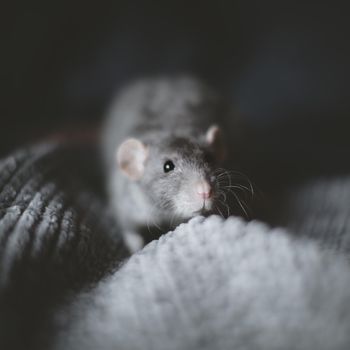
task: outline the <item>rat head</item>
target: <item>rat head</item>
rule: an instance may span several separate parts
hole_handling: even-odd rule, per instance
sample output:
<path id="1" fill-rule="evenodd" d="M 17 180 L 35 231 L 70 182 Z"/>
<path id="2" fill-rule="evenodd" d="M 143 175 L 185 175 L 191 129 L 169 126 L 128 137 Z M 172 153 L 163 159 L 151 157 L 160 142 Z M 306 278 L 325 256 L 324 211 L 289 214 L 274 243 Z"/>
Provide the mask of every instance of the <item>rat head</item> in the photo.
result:
<path id="1" fill-rule="evenodd" d="M 215 179 L 215 167 L 223 160 L 224 154 L 220 128 L 212 125 L 201 138 L 197 140 L 181 137 L 172 137 L 156 142 L 144 143 L 137 139 L 128 139 L 121 144 L 117 151 L 117 161 L 119 167 L 126 177 L 141 189 L 155 207 L 171 217 L 189 218 L 198 214 L 204 214 L 214 209 L 216 196 Z"/>

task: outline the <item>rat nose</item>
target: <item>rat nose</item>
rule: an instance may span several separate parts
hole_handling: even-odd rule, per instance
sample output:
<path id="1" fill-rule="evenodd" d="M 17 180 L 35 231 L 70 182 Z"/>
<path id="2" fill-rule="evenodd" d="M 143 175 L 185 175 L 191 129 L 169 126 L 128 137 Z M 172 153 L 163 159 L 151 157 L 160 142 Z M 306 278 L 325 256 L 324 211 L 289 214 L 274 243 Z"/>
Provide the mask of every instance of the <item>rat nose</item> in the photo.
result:
<path id="1" fill-rule="evenodd" d="M 203 198 L 203 199 L 207 199 L 211 197 L 212 191 L 211 187 L 207 181 L 203 180 L 201 181 L 199 181 L 196 185 L 196 190 L 197 194 Z"/>

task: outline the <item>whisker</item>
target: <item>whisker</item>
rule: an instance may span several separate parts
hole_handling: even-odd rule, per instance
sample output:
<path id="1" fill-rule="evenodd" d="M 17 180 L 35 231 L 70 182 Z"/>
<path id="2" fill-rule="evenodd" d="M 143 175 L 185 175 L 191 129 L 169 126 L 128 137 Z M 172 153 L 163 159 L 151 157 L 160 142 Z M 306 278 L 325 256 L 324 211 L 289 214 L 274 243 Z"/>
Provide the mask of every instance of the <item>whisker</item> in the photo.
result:
<path id="1" fill-rule="evenodd" d="M 241 200 L 234 191 L 230 190 L 229 190 L 234 196 L 236 199 L 239 205 L 243 211 L 246 216 L 246 218 L 249 218 L 249 216 L 245 208 L 242 203 L 243 202 L 245 202 Z M 246 207 L 248 206 L 246 205 L 248 204 L 244 203 Z"/>
<path id="2" fill-rule="evenodd" d="M 150 225 L 149 226 L 149 221 L 148 217 L 146 222 L 148 233 L 151 234 Z"/>
<path id="3" fill-rule="evenodd" d="M 226 202 L 227 200 L 226 193 L 225 195 L 224 191 L 220 191 L 219 189 L 218 194 L 218 198 L 219 200 L 220 196 L 223 196 L 223 201 Z"/>
<path id="4" fill-rule="evenodd" d="M 227 212 L 227 217 L 231 216 L 230 215 L 230 210 L 228 205 L 224 202 L 219 199 L 218 199 L 220 203 L 222 203 L 225 208 L 226 208 Z"/>
<path id="5" fill-rule="evenodd" d="M 163 232 L 162 228 L 158 225 L 157 224 L 155 220 L 155 219 L 152 220 L 153 226 L 154 226 L 161 232 Z"/>
<path id="6" fill-rule="evenodd" d="M 222 213 L 217 205 L 215 205 L 216 210 L 219 212 L 221 217 L 224 218 L 224 217 Z"/>
<path id="7" fill-rule="evenodd" d="M 242 191 L 246 190 L 247 191 L 253 195 L 254 193 L 251 189 L 243 185 L 238 184 L 236 185 L 227 185 L 222 187 L 225 188 L 234 188 L 242 190 Z"/>
<path id="8" fill-rule="evenodd" d="M 223 215 L 220 209 L 225 208 L 229 217 L 230 213 L 230 207 L 227 201 L 227 194 L 232 194 L 233 198 L 234 196 L 235 201 L 245 217 L 249 220 L 250 214 L 250 209 L 247 203 L 241 197 L 242 193 L 245 200 L 247 197 L 248 192 L 252 199 L 255 194 L 254 186 L 246 174 L 236 170 L 229 170 L 222 168 L 216 168 L 213 173 L 217 176 L 215 176 L 215 185 L 217 188 L 217 200 L 219 204 L 216 208 L 219 212 L 222 217 Z M 236 191 L 240 191 L 237 195 Z"/>
<path id="9" fill-rule="evenodd" d="M 170 219 L 169 229 L 172 229 L 173 227 L 173 222 L 176 216 L 177 216 L 176 212 L 174 212 L 174 214 L 172 216 L 171 221 Z"/>

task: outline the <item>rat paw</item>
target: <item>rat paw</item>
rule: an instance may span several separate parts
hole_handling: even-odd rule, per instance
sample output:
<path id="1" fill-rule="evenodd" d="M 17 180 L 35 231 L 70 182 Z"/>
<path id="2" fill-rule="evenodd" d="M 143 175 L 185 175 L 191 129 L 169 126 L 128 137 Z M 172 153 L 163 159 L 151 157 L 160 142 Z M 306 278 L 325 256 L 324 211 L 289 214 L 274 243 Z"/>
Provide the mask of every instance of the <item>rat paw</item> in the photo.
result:
<path id="1" fill-rule="evenodd" d="M 140 250 L 144 247 L 145 243 L 145 242 L 141 235 L 135 232 L 129 231 L 127 232 L 126 232 L 124 237 L 125 243 L 131 254 L 132 254 Z"/>

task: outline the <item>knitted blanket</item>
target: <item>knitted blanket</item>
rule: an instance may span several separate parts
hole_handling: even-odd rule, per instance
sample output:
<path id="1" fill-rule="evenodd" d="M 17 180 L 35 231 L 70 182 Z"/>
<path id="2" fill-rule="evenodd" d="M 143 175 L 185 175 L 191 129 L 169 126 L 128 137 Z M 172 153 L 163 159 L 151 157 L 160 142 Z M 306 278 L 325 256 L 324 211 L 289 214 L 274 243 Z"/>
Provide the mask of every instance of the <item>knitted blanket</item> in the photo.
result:
<path id="1" fill-rule="evenodd" d="M 117 227 L 108 216 L 96 189 L 96 173 L 93 169 L 97 166 L 93 150 L 75 145 L 44 144 L 19 151 L 0 162 L 0 349 L 48 348 L 49 331 L 46 326 L 46 321 L 67 293 L 71 293 L 91 285 L 117 266 L 126 257 L 126 252 L 119 238 Z"/>
<path id="2" fill-rule="evenodd" d="M 276 198 L 266 219 L 272 225 L 285 226 L 277 229 L 256 221 L 248 223 L 235 216 L 225 220 L 215 216 L 206 218 L 199 217 L 152 242 L 139 252 L 128 258 L 117 225 L 110 217 L 99 185 L 102 181 L 95 169 L 100 168 L 93 150 L 75 145 L 46 144 L 20 151 L 0 162 L 0 349 L 7 349 L 191 349 L 348 349 L 350 345 L 350 268 L 348 262 L 350 232 L 348 203 L 350 198 L 350 184 L 347 178 L 313 181 Z"/>

